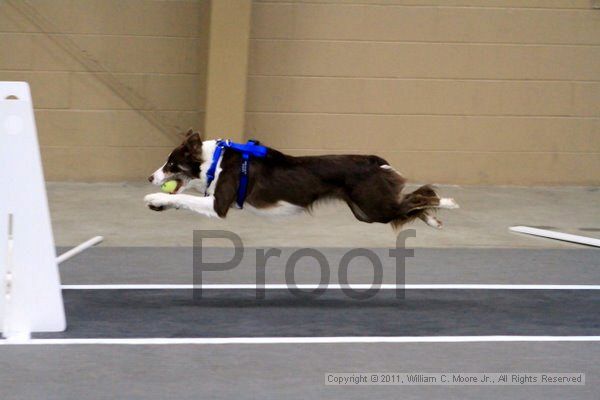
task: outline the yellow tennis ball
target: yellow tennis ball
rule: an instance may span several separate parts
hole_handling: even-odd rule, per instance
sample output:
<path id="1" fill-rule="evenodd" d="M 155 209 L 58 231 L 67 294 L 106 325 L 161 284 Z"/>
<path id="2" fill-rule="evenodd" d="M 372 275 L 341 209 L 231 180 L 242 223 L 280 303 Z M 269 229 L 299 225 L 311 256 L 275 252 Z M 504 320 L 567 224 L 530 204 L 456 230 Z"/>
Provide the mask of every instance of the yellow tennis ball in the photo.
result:
<path id="1" fill-rule="evenodd" d="M 172 193 L 177 189 L 178 183 L 176 180 L 172 180 L 166 182 L 161 185 L 161 190 L 166 193 Z"/>

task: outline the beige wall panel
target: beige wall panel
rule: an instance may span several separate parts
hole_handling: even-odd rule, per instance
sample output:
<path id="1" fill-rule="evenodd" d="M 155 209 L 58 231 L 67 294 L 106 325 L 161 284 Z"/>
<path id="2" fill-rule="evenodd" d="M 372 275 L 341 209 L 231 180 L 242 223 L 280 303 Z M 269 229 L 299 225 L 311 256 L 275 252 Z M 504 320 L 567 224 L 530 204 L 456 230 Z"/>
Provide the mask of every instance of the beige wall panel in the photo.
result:
<path id="1" fill-rule="evenodd" d="M 17 71 L 0 71 L 0 81 L 27 81 L 31 89 L 34 107 L 39 108 L 50 108 L 57 109 L 68 108 L 70 103 L 69 85 L 70 81 L 70 77 L 68 73 L 58 72 L 39 72 Z"/>
<path id="2" fill-rule="evenodd" d="M 524 8 L 547 8 L 570 9 L 590 9 L 592 0 L 293 0 L 298 3 L 355 4 L 388 5 L 419 6 L 439 6 L 450 7 L 454 6 L 477 7 Z M 291 0 L 258 0 L 257 3 L 289 3 Z"/>
<path id="3" fill-rule="evenodd" d="M 384 152 L 378 153 L 412 182 L 461 184 L 470 185 L 480 184 L 533 185 L 559 185 L 563 184 L 580 185 L 597 185 L 600 181 L 598 174 L 600 167 L 600 153 L 527 153 L 515 152 L 511 153 L 495 152 L 476 153 L 466 152 L 417 152 Z M 310 155 L 323 154 L 323 151 L 314 151 L 301 150 L 292 152 L 296 155 Z"/>
<path id="4" fill-rule="evenodd" d="M 271 38 L 337 40 L 454 42 L 563 44 L 600 44 L 600 14 L 589 10 L 535 9 L 512 9 L 457 7 L 381 7 L 368 5 L 268 3 L 254 3 L 252 38 Z"/>
<path id="5" fill-rule="evenodd" d="M 202 50 L 202 40 L 194 38 L 165 38 L 149 37 L 93 36 L 65 35 L 96 60 L 101 60 L 102 65 L 105 69 L 114 73 L 124 72 L 145 73 L 176 73 L 203 74 L 205 69 Z M 86 71 L 85 67 L 47 36 L 43 34 L 0 33 L 0 69 L 40 70 L 45 71 Z"/>
<path id="6" fill-rule="evenodd" d="M 160 110 L 199 111 L 204 109 L 204 103 L 206 88 L 206 84 L 205 77 L 197 74 L 191 75 L 161 75 L 153 74 L 144 76 L 145 83 L 143 92 L 145 97 L 152 100 L 153 104 Z"/>
<path id="7" fill-rule="evenodd" d="M 20 7 L 14 8 L 0 1 L 0 80 L 25 80 L 31 83 L 38 128 L 47 177 L 51 179 L 88 180 L 110 180 L 143 179 L 163 161 L 165 156 L 181 139 L 177 132 L 192 127 L 199 129 L 204 125 L 204 114 L 209 1 L 205 0 L 28 0 L 36 11 L 48 19 L 46 26 L 61 40 L 72 41 L 92 59 L 97 61 L 112 75 L 90 73 L 58 44 L 20 13 Z M 130 88 L 142 97 L 130 104 L 102 82 L 108 75 L 119 84 Z M 169 127 L 169 132 L 161 132 L 143 117 L 137 108 L 148 110 Z"/>
<path id="8" fill-rule="evenodd" d="M 197 75 L 165 75 L 125 74 L 116 74 L 115 78 L 124 85 L 130 87 L 142 96 L 148 100 L 148 105 L 145 109 L 197 111 L 202 107 L 202 97 L 198 92 L 203 86 L 202 78 Z M 102 110 L 119 109 L 131 109 L 130 105 L 110 89 L 92 73 L 71 73 L 71 107 L 78 109 L 98 109 Z"/>
<path id="9" fill-rule="evenodd" d="M 600 13 L 586 0 L 314 0 L 278 1 L 254 1 L 247 107 L 246 135 L 256 137 L 275 147 L 294 153 L 368 152 L 382 155 L 414 180 L 470 184 L 600 184 Z M 30 81 L 48 179 L 92 180 L 141 180 L 157 167 L 180 137 L 159 132 L 137 112 L 45 36 L 7 4 L 0 1 L 0 79 Z M 204 126 L 209 2 L 189 0 L 29 0 L 54 26 L 117 75 L 117 79 L 141 93 L 158 112 L 182 128 Z"/>
<path id="10" fill-rule="evenodd" d="M 211 2 L 210 14 L 211 13 L 207 78 L 205 131 L 208 137 L 214 138 L 227 135 L 233 140 L 243 140 L 244 119 L 245 115 L 247 68 L 252 5 L 251 0 L 220 0 Z"/>
<path id="11" fill-rule="evenodd" d="M 166 147 L 178 145 L 180 140 L 175 131 L 168 134 L 161 132 L 135 111 L 129 110 L 118 111 L 78 110 L 37 110 L 35 114 L 38 128 L 39 139 L 42 146 L 112 146 L 133 147 L 137 146 L 152 147 Z M 198 127 L 202 125 L 204 114 L 195 112 L 164 112 L 160 114 L 178 122 L 181 127 L 181 131 L 190 127 Z"/>
<path id="12" fill-rule="evenodd" d="M 598 116 L 600 112 L 600 82 L 566 82 L 463 81 L 427 80 L 354 79 L 266 77 L 249 77 L 248 111 L 305 112 L 330 113 L 421 114 L 485 115 L 529 115 Z"/>
<path id="13" fill-rule="evenodd" d="M 268 144 L 294 154 L 353 153 L 369 152 L 383 156 L 414 180 L 467 184 L 600 184 L 600 13 L 587 1 L 529 0 L 338 0 L 259 1 L 254 2 L 249 74 L 246 133 Z"/>
<path id="14" fill-rule="evenodd" d="M 70 78 L 71 108 L 78 109 L 97 109 L 106 110 L 131 109 L 130 105 L 115 93 L 101 81 L 93 73 L 71 73 Z M 118 81 L 139 93 L 143 93 L 144 85 L 144 75 L 120 74 L 117 77 Z"/>
<path id="15" fill-rule="evenodd" d="M 536 80 L 600 80 L 600 46 L 540 46 L 469 44 L 409 43 L 293 41 L 279 40 L 251 40 L 249 71 L 250 75 L 268 75 L 346 77 L 448 78 Z"/>
<path id="16" fill-rule="evenodd" d="M 200 57 L 201 39 L 189 38 L 150 37 L 128 36 L 77 36 L 70 36 L 83 49 L 98 58 L 107 69 L 112 72 L 134 72 L 138 73 L 145 72 L 172 73 L 199 73 L 199 67 L 202 63 Z"/>
<path id="17" fill-rule="evenodd" d="M 600 152 L 600 118 L 568 118 L 546 117 L 531 118 L 511 117 L 411 116 L 293 114 L 251 113 L 247 116 L 247 137 L 260 139 L 267 145 L 286 151 L 292 149 L 365 151 L 377 154 L 388 149 L 408 151 L 462 151 L 477 152 L 488 151 L 511 152 Z"/>
<path id="18" fill-rule="evenodd" d="M 595 84 L 572 84 L 572 95 L 575 102 L 582 104 L 576 106 L 582 114 L 585 115 L 600 117 L 600 82 L 596 82 Z M 600 140 L 599 136 L 597 140 Z"/>
<path id="19" fill-rule="evenodd" d="M 198 0 L 174 0 L 156 1 L 138 0 L 116 1 L 109 2 L 105 0 L 70 0 L 70 7 L 73 15 L 78 16 L 77 20 L 70 22 L 72 32 L 88 33 L 131 34 L 155 36 L 191 36 L 198 37 L 206 34 L 206 26 L 199 23 L 206 11 L 208 1 Z M 143 12 L 143 18 L 140 18 L 140 12 Z"/>
<path id="20" fill-rule="evenodd" d="M 172 147 L 100 147 L 96 146 L 82 147 L 67 146 L 69 147 L 41 147 L 42 157 L 46 179 L 50 181 L 57 180 L 78 181 L 82 180 L 89 181 L 142 181 L 164 163 Z"/>
<path id="21" fill-rule="evenodd" d="M 131 34 L 155 36 L 203 36 L 206 31 L 206 25 L 198 23 L 205 13 L 208 1 L 188 0 L 177 1 L 167 0 L 162 1 L 154 0 L 27 0 L 33 7 L 59 28 L 60 33 L 91 33 L 127 35 Z M 0 21 L 0 31 L 33 32 L 37 31 L 26 19 L 3 1 L 0 5 L 0 12 L 4 14 Z"/>
<path id="22" fill-rule="evenodd" d="M 407 154 L 384 154 L 384 159 L 386 157 L 412 180 L 425 182 L 435 177 L 436 183 L 481 184 L 496 184 L 521 185 L 525 182 L 529 185 L 558 185 L 562 184 L 585 185 L 595 185 L 599 183 L 600 153 L 492 153 L 434 153 L 418 152 Z"/>
<path id="23" fill-rule="evenodd" d="M 0 33 L 0 69 L 5 70 L 31 70 L 33 63 L 33 51 L 40 51 L 40 47 L 35 44 L 32 35 L 24 34 L 12 34 Z M 14 51 L 18 49 L 21 51 Z"/>
<path id="24" fill-rule="evenodd" d="M 181 138 L 190 128 L 195 130 L 202 131 L 203 125 L 204 127 L 206 113 L 202 110 L 197 112 L 183 111 L 159 111 L 155 113 L 160 117 L 158 118 L 166 118 L 172 121 L 176 124 L 173 132 L 168 132 L 169 136 L 172 137 L 176 144 L 179 144 Z"/>

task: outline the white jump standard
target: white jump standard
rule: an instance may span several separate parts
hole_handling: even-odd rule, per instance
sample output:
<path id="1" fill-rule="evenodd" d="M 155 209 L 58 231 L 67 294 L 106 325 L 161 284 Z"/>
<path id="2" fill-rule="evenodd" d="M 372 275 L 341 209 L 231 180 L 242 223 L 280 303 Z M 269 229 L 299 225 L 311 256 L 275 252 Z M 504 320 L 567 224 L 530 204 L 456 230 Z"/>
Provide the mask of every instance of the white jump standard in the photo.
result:
<path id="1" fill-rule="evenodd" d="M 2 181 L 4 190 L 0 208 L 0 328 L 4 337 L 11 340 L 28 340 L 32 332 L 60 332 L 67 328 L 57 264 L 102 241 L 102 237 L 96 237 L 57 259 L 51 225 L 30 91 L 27 82 L 0 82 L 0 153 Z"/>

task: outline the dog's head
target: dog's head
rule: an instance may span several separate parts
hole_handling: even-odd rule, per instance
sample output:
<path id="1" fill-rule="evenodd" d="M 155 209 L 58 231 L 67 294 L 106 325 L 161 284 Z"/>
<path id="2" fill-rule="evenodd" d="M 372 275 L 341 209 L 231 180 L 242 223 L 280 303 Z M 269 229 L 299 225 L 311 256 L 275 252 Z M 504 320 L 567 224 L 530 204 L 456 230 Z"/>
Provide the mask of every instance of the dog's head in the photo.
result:
<path id="1" fill-rule="evenodd" d="M 186 134 L 183 142 L 172 151 L 168 157 L 164 165 L 155 171 L 147 180 L 156 185 L 161 185 L 166 182 L 173 180 L 177 181 L 177 185 L 176 190 L 172 193 L 180 193 L 189 187 L 192 181 L 200 178 L 200 167 L 203 161 L 202 156 L 202 138 L 200 134 L 190 129 Z"/>

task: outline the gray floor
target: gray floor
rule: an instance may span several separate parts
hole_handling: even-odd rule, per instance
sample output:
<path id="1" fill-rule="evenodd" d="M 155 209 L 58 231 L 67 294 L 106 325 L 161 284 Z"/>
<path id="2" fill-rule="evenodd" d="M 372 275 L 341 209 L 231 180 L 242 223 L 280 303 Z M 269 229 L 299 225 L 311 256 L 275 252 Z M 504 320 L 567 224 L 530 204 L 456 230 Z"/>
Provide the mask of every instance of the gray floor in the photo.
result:
<path id="1" fill-rule="evenodd" d="M 199 399 L 312 399 L 323 398 L 356 399 L 370 398 L 437 399 L 596 399 L 600 398 L 600 342 L 519 342 L 511 343 L 447 343 L 244 345 L 77 345 L 0 346 L 0 386 L 3 399 Z M 56 243 L 68 247 L 99 233 L 107 238 L 103 245 L 60 267 L 64 284 L 139 283 L 191 283 L 193 276 L 190 248 L 193 229 L 227 229 L 237 233 L 248 247 L 289 246 L 353 247 L 386 248 L 394 245 L 395 238 L 388 226 L 356 223 L 344 207 L 327 206 L 316 211 L 316 216 L 267 222 L 239 212 L 224 221 L 203 219 L 184 212 L 152 213 L 142 206 L 141 197 L 154 189 L 145 184 L 75 184 L 53 183 L 48 186 Z M 408 243 L 417 256 L 407 261 L 405 283 L 599 284 L 599 251 L 570 244 L 509 233 L 507 227 L 513 224 L 549 226 L 568 232 L 598 237 L 600 226 L 600 192 L 595 188 L 479 188 L 443 187 L 443 194 L 455 197 L 463 208 L 439 214 L 447 225 L 441 232 L 417 224 L 417 237 Z M 422 297 L 404 304 L 415 308 L 415 323 L 422 311 L 435 312 L 447 323 L 462 328 L 473 312 L 514 318 L 478 321 L 472 326 L 516 328 L 515 320 L 544 332 L 561 327 L 567 335 L 571 328 L 584 327 L 599 336 L 597 295 L 563 292 L 560 298 L 549 298 L 545 292 L 493 293 L 484 290 L 477 299 Z M 333 387 L 324 385 L 325 372 L 585 372 L 586 386 L 466 387 Z M 216 334 L 225 321 L 231 329 L 266 320 L 252 317 L 259 313 L 277 323 L 276 317 L 298 315 L 272 306 L 268 310 L 239 299 L 213 300 L 201 323 Z M 291 309 L 319 319 L 303 325 L 302 329 L 323 325 L 328 314 L 336 317 L 340 328 L 372 322 L 364 328 L 373 331 L 376 318 L 387 318 L 387 324 L 401 326 L 395 319 L 406 314 L 385 314 L 390 304 L 379 304 L 361 312 L 374 315 L 352 317 L 358 306 L 332 305 L 322 301 L 313 306 L 297 305 Z M 165 292 L 159 298 L 110 296 L 102 301 L 93 300 L 100 309 L 121 301 L 119 320 L 141 331 L 149 323 L 160 327 L 162 316 L 150 321 L 137 319 L 148 301 L 171 305 L 178 299 Z M 238 268 L 227 272 L 205 276 L 205 282 L 220 283 L 253 282 L 254 271 L 251 252 Z M 275 262 L 267 266 L 267 282 L 282 282 L 282 264 Z M 309 266 L 298 266 L 297 282 L 314 282 L 317 272 Z M 353 267 L 351 281 L 371 279 L 371 271 Z M 102 314 L 82 313 L 92 323 L 102 319 Z M 389 279 L 392 273 L 389 265 L 384 262 L 384 276 Z M 337 279 L 336 262 L 332 262 L 332 283 Z M 66 294 L 68 305 L 82 303 Z"/>
<path id="2" fill-rule="evenodd" d="M 259 345 L 110 345 L 7 346 L 0 348 L 0 384 L 6 399 L 153 399 L 176 398 L 252 399 L 361 398 L 448 399 L 514 398 L 519 399 L 597 399 L 600 386 L 599 342 L 563 343 L 516 343 L 329 344 Z M 364 307 L 353 301 L 327 298 L 314 301 L 299 301 L 285 293 L 267 293 L 267 307 L 256 303 L 249 294 L 227 292 L 208 299 L 207 303 L 194 304 L 188 291 L 151 293 L 143 291 L 127 296 L 127 291 L 102 291 L 100 297 L 94 297 L 95 291 L 66 291 L 65 295 L 71 333 L 102 336 L 208 336 L 272 334 L 328 335 L 337 333 L 350 334 L 485 334 L 489 333 L 585 335 L 600 333 L 599 302 L 596 292 L 499 291 L 461 292 L 432 291 L 408 293 L 404 301 L 376 298 Z M 597 249 L 426 249 L 420 248 L 406 266 L 406 283 L 472 283 L 599 284 Z M 64 284 L 171 283 L 192 283 L 192 256 L 189 248 L 98 247 L 60 266 Z M 580 387 L 480 387 L 476 386 L 432 387 L 333 387 L 323 385 L 326 372 L 382 372 L 584 372 L 587 384 Z M 225 274 L 215 274 L 204 282 L 251 282 L 254 275 L 251 252 L 238 268 Z M 299 267 L 299 282 L 313 282 L 317 272 Z M 275 264 L 268 282 L 281 282 Z M 360 272 L 353 277 L 358 280 L 371 276 Z M 70 313 L 76 308 L 81 320 Z M 176 327 L 168 323 L 174 319 L 179 321 Z M 218 256 L 220 249 L 208 249 Z"/>
<path id="3" fill-rule="evenodd" d="M 340 290 L 328 290 L 317 295 L 304 292 L 294 294 L 287 290 L 269 290 L 259 300 L 253 290 L 202 290 L 193 294 L 191 290 L 65 290 L 63 294 L 69 327 L 66 332 L 38 334 L 34 337 L 53 338 L 150 338 L 245 337 L 398 336 L 466 336 L 506 335 L 533 336 L 585 336 L 600 334 L 600 292 L 587 290 L 408 290 L 403 291 L 387 290 L 377 291 L 369 299 L 356 300 Z"/>
<path id="4" fill-rule="evenodd" d="M 600 284 L 600 250 L 584 247 L 577 249 L 531 249 L 415 248 L 413 257 L 405 259 L 405 284 L 568 284 Z M 192 247 L 96 247 L 60 265 L 62 282 L 68 284 L 189 284 L 195 282 Z M 240 264 L 233 269 L 203 273 L 203 282 L 209 284 L 256 283 L 256 248 L 246 248 Z M 283 248 L 281 257 L 269 259 L 265 268 L 265 283 L 285 283 L 285 266 L 295 248 Z M 350 283 L 370 283 L 373 279 L 373 266 L 365 259 L 358 258 L 350 264 L 348 276 Z M 295 269 L 295 282 L 319 284 L 320 270 L 311 259 L 300 259 Z M 340 258 L 349 249 L 318 247 L 328 262 L 331 283 L 338 283 Z M 375 253 L 383 266 L 383 283 L 395 283 L 396 271 L 395 259 L 389 257 L 387 249 L 369 249 Z M 204 252 L 208 260 L 216 262 L 228 260 L 227 250 L 220 248 L 206 248 Z M 68 248 L 58 248 L 59 255 Z"/>
<path id="5" fill-rule="evenodd" d="M 596 343 L 430 343 L 414 344 L 222 345 L 134 346 L 15 346 L 1 348 L 0 379 L 3 400 L 42 399 L 48 400 L 81 399 L 300 399 L 458 399 L 538 399 L 551 400 L 582 399 L 597 400 L 600 386 L 600 346 Z M 332 387 L 324 385 L 325 373 L 333 372 L 586 372 L 586 386 L 525 386 L 521 387 L 449 386 Z"/>

